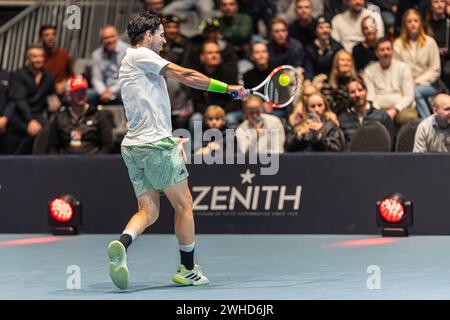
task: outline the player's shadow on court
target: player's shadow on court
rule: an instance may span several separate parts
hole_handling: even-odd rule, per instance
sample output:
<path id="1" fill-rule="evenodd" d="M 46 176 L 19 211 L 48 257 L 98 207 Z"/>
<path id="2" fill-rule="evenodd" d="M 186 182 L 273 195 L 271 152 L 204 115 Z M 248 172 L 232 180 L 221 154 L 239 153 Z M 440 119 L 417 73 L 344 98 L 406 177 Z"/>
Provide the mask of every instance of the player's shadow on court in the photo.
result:
<path id="1" fill-rule="evenodd" d="M 105 293 L 114 293 L 127 294 L 145 291 L 159 290 L 179 288 L 185 288 L 188 286 L 184 286 L 175 284 L 170 284 L 160 285 L 162 284 L 154 285 L 130 285 L 127 289 L 123 290 L 114 287 L 113 283 L 101 283 L 97 284 L 93 284 L 88 287 L 96 291 L 101 291 Z"/>

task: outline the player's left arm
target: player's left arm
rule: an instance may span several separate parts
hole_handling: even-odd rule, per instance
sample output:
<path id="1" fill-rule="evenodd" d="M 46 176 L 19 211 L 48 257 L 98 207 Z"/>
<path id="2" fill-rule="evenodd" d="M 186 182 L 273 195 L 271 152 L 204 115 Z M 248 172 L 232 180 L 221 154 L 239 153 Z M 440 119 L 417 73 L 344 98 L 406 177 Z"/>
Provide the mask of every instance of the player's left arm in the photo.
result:
<path id="1" fill-rule="evenodd" d="M 242 99 L 246 97 L 246 91 L 244 87 L 240 85 L 232 85 L 223 83 L 214 79 L 210 78 L 203 74 L 195 70 L 182 67 L 173 63 L 169 63 L 161 70 L 160 74 L 169 78 L 173 79 L 186 85 L 192 88 L 200 90 L 208 90 L 206 91 L 225 93 L 231 94 L 232 92 L 236 92 L 239 94 L 238 98 Z"/>

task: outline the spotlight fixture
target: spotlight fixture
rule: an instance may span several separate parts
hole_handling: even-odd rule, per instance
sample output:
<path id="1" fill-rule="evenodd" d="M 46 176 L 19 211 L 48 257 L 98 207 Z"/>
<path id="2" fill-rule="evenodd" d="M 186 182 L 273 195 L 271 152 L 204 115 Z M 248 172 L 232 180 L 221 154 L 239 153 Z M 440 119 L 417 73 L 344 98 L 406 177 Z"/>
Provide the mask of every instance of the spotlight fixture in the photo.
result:
<path id="1" fill-rule="evenodd" d="M 377 201 L 377 223 L 379 227 L 382 227 L 382 236 L 386 236 L 397 237 L 402 236 L 404 237 L 409 236 L 408 228 L 413 225 L 413 203 L 406 200 L 406 197 L 399 193 L 388 194 L 382 201 Z"/>
<path id="2" fill-rule="evenodd" d="M 48 206 L 49 214 L 48 218 L 50 226 L 54 235 L 73 235 L 78 234 L 80 223 L 81 225 L 81 203 L 73 196 L 68 194 L 64 194 L 50 201 Z"/>

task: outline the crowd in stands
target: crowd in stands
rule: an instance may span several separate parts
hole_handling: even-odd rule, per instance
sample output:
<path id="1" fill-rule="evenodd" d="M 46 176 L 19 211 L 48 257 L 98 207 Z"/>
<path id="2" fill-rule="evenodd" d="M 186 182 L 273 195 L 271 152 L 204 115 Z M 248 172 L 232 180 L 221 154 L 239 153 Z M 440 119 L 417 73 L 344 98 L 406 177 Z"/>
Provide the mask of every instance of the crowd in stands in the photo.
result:
<path id="1" fill-rule="evenodd" d="M 235 130 L 237 151 L 245 153 L 251 150 L 267 153 L 335 151 L 351 150 L 352 139 L 359 129 L 370 123 L 380 123 L 390 137 L 392 151 L 402 126 L 417 124 L 413 152 L 450 152 L 450 52 L 450 0 L 245 0 L 143 0 L 143 8 L 164 15 L 166 44 L 161 52 L 162 57 L 181 66 L 198 70 L 210 77 L 231 84 L 241 83 L 247 88 L 253 88 L 263 81 L 275 66 L 292 65 L 298 70 L 302 83 L 299 95 L 289 107 L 277 110 L 256 95 L 240 102 L 227 95 L 196 90 L 167 79 L 167 86 L 171 102 L 173 129 L 185 128 L 193 134 L 198 123 L 202 129 L 217 130 L 219 135 L 225 137 L 226 128 Z M 99 32 L 101 46 L 92 53 L 90 63 L 82 75 L 74 74 L 71 53 L 56 44 L 58 26 L 40 26 L 40 41 L 26 48 L 26 61 L 23 67 L 13 72 L 0 71 L 0 154 L 36 154 L 37 137 L 44 137 L 44 154 L 105 154 L 117 152 L 122 136 L 114 134 L 114 108 L 121 108 L 121 93 L 118 79 L 121 61 L 130 45 L 114 25 L 104 25 Z M 222 146 L 216 141 L 204 141 L 191 151 L 201 155 L 216 152 Z"/>

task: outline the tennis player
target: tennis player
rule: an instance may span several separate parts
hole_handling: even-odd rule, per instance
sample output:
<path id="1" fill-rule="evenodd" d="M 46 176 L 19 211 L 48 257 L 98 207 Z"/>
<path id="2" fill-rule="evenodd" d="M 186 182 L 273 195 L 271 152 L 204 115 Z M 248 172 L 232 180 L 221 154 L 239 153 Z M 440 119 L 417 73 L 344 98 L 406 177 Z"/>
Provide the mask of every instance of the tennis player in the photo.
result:
<path id="1" fill-rule="evenodd" d="M 171 108 L 164 76 L 170 78 L 196 89 L 229 94 L 236 92 L 237 99 L 243 99 L 246 94 L 244 87 L 237 85 L 229 85 L 210 78 L 194 70 L 183 68 L 160 57 L 159 53 L 165 43 L 164 30 L 162 17 L 149 11 L 141 11 L 133 16 L 128 24 L 127 31 L 132 47 L 128 49 L 122 62 L 119 74 L 121 93 L 128 122 L 129 129 L 122 143 L 121 150 L 138 202 L 138 210 L 126 226 L 119 239 L 110 243 L 108 247 L 110 276 L 114 284 L 119 288 L 124 289 L 128 287 L 129 273 L 127 265 L 127 249 L 133 241 L 158 219 L 160 207 L 160 193 L 165 194 L 175 211 L 174 222 L 181 258 L 181 262 L 172 278 L 174 282 L 183 285 L 202 285 L 210 283 L 203 274 L 199 265 L 194 263 L 195 229 L 191 195 L 187 181 L 188 174 L 185 164 L 183 144 L 187 139 L 174 138 L 172 134 L 171 115 Z"/>

